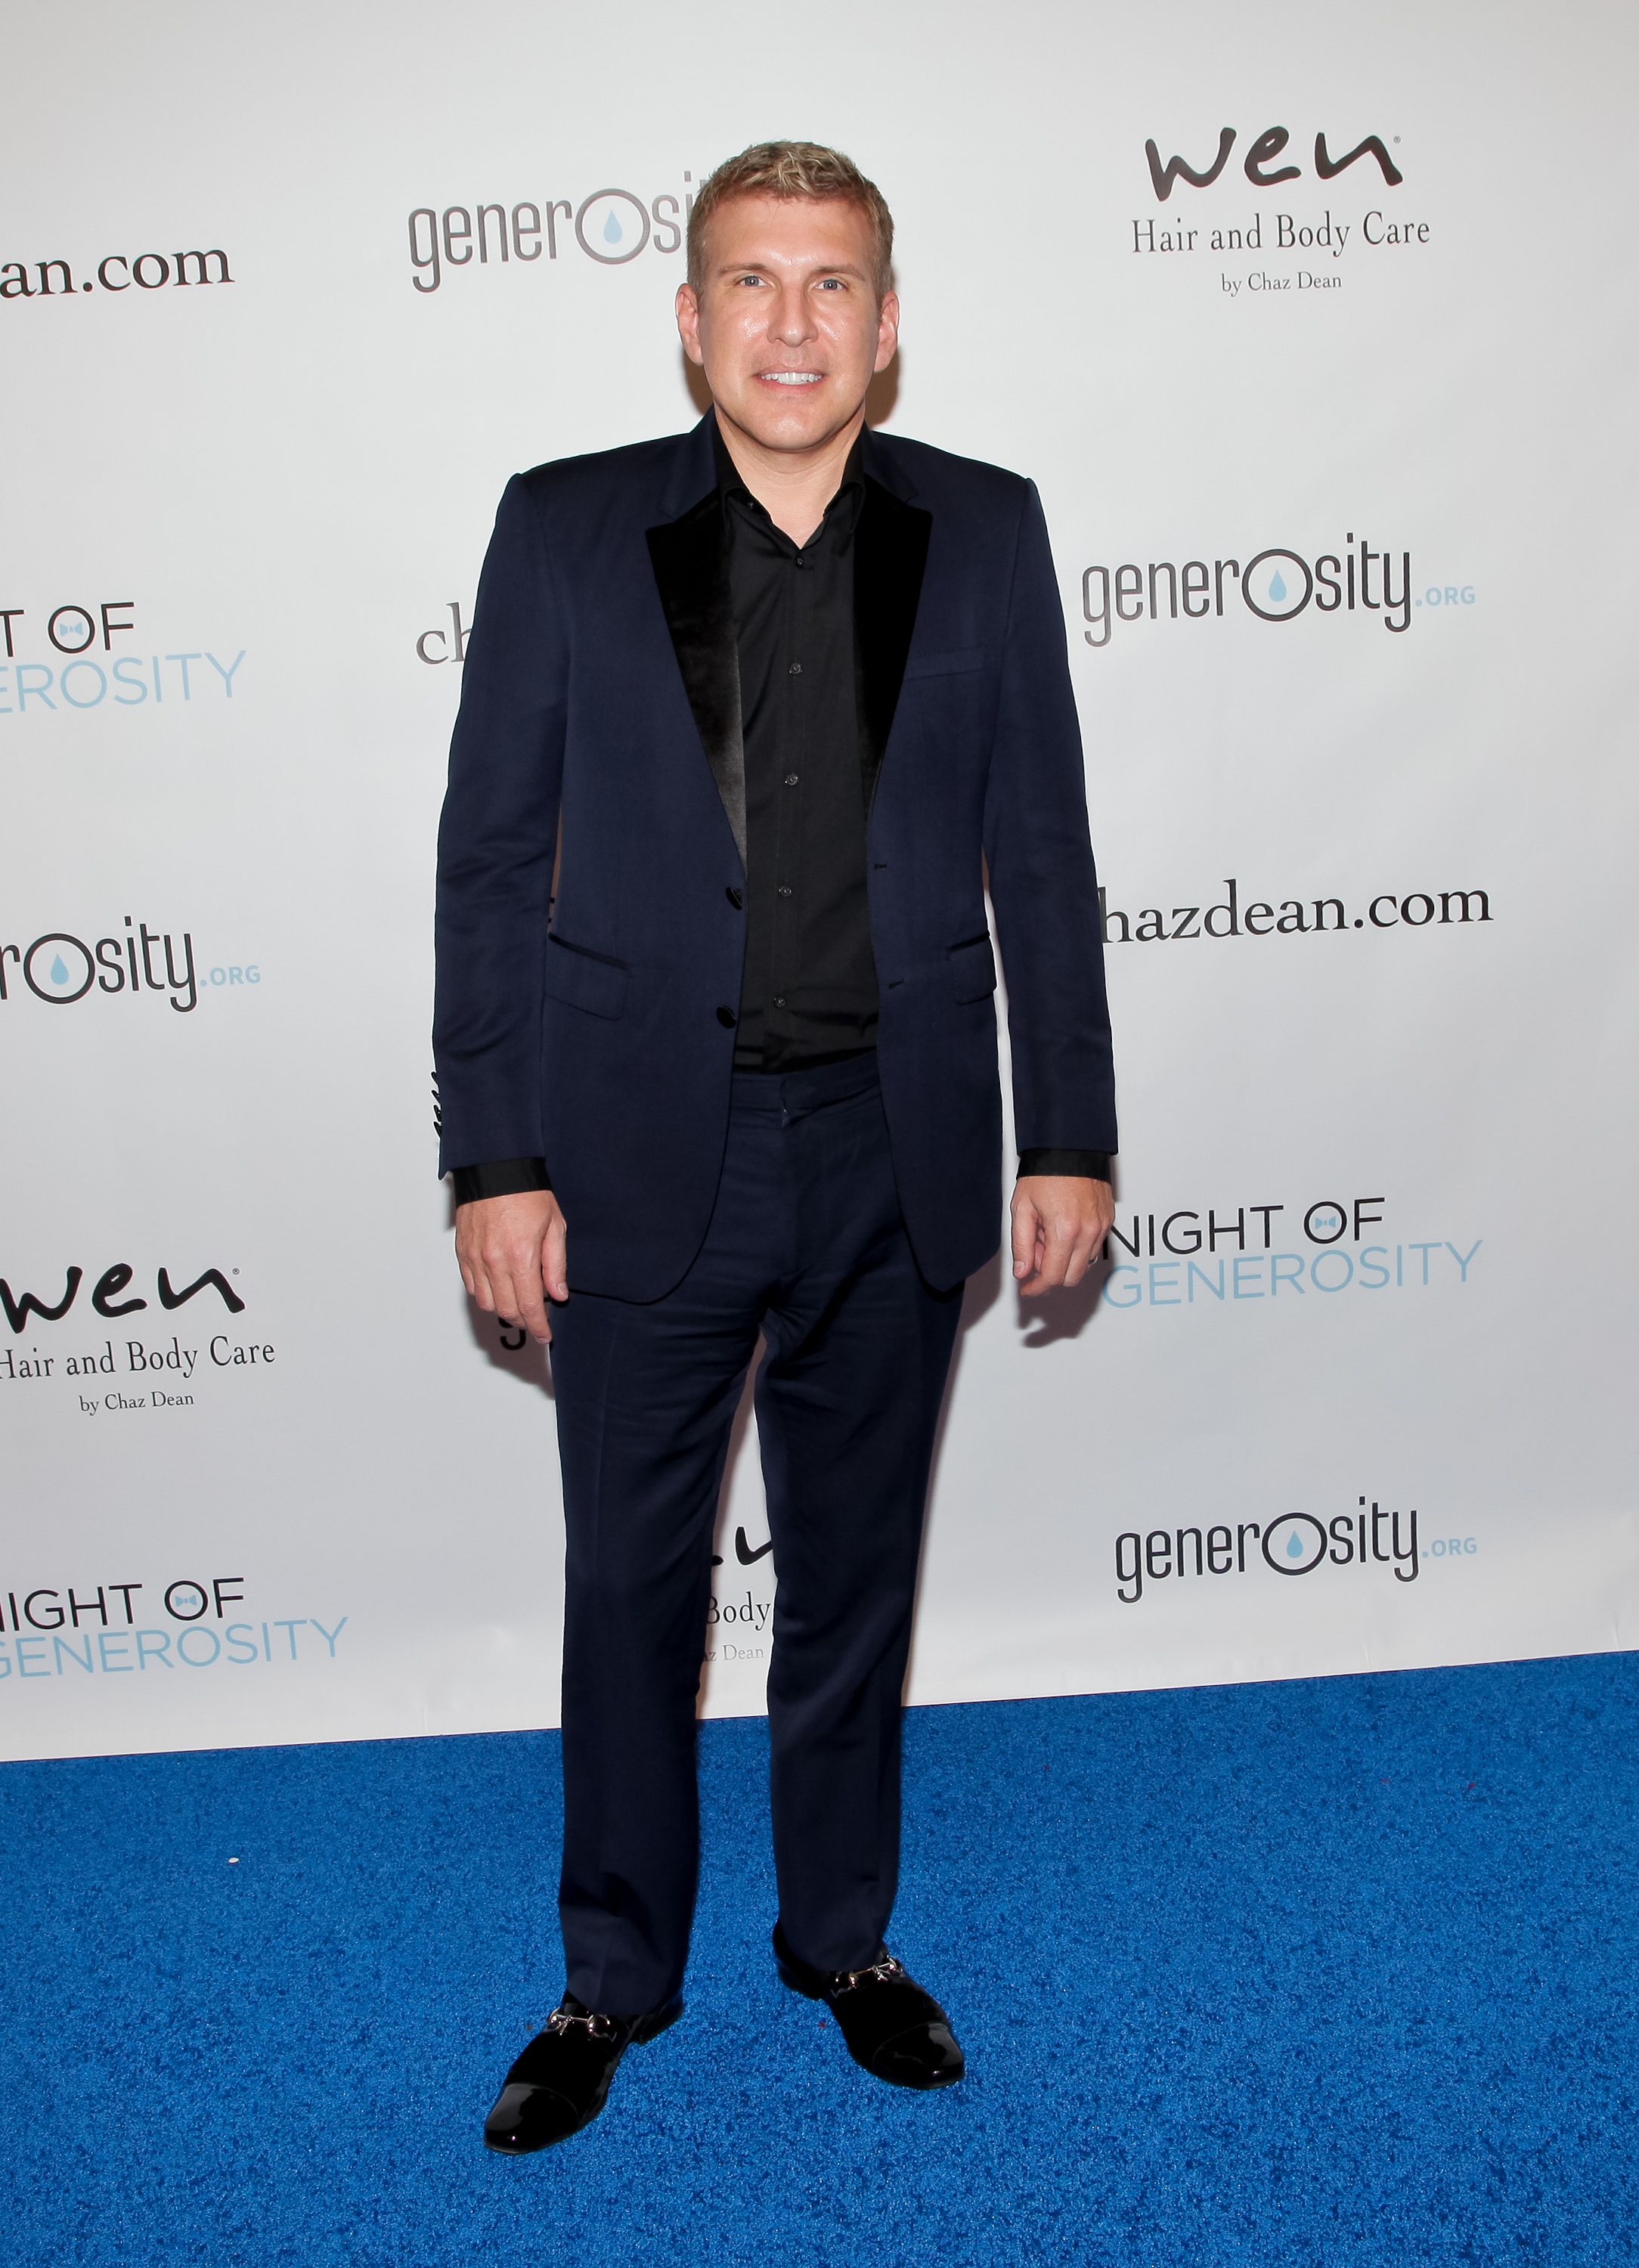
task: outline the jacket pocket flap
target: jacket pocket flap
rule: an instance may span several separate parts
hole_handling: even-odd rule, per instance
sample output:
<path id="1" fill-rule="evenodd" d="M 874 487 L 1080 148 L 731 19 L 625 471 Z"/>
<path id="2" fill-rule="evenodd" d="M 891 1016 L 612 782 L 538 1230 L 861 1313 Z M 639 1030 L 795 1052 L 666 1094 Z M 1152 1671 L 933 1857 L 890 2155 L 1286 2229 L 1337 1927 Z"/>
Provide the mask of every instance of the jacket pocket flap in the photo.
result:
<path id="1" fill-rule="evenodd" d="M 996 990 L 997 976 L 991 939 L 988 933 L 947 949 L 956 1002 L 967 1003 L 980 1001 Z"/>
<path id="2" fill-rule="evenodd" d="M 624 1012 L 629 973 L 623 965 L 571 945 L 552 933 L 548 938 L 543 983 L 548 996 L 563 1004 L 602 1018 L 614 1019 Z"/>

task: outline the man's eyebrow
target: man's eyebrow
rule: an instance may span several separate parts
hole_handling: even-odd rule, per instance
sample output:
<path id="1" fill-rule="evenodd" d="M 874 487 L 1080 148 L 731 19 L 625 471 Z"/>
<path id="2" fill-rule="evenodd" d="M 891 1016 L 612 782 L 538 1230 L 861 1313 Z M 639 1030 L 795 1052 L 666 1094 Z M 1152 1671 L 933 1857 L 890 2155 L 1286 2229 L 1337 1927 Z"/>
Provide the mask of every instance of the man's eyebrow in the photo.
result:
<path id="1" fill-rule="evenodd" d="M 721 262 L 715 272 L 720 276 L 747 272 L 772 275 L 776 272 L 775 264 L 753 258 Z M 862 281 L 868 281 L 867 272 L 848 261 L 820 264 L 806 271 L 809 276 L 845 276 Z"/>

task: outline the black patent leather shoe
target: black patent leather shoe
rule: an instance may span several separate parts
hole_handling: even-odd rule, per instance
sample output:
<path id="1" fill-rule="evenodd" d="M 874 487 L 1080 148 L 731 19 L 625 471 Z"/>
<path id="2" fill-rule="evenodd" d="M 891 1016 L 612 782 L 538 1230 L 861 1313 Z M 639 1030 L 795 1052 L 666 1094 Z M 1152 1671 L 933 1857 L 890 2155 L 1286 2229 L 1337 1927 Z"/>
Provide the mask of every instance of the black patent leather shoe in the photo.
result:
<path id="1" fill-rule="evenodd" d="M 910 1978 L 900 1962 L 882 1949 L 873 1963 L 852 1971 L 820 1972 L 793 1955 L 778 1925 L 773 1940 L 779 1976 L 787 1987 L 810 1999 L 824 2001 L 831 2010 L 853 2059 L 873 2075 L 891 2084 L 924 2091 L 952 2086 L 964 2077 L 965 2059 L 942 2006 Z"/>
<path id="2" fill-rule="evenodd" d="M 590 2010 L 568 1993 L 546 2026 L 515 2060 L 484 2125 L 486 2146 L 505 2154 L 528 2154 L 562 2141 L 589 2124 L 603 2108 L 615 2069 L 628 2045 L 650 2041 L 677 2020 L 684 2009 L 680 1996 L 649 2015 L 620 2019 Z"/>

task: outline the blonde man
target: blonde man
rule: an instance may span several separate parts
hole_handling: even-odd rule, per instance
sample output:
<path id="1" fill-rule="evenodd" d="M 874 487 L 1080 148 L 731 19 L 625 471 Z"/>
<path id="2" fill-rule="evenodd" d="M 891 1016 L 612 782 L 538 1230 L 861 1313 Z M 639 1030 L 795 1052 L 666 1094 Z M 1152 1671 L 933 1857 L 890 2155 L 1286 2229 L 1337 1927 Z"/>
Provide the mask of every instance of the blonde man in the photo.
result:
<path id="1" fill-rule="evenodd" d="M 551 1342 L 568 1543 L 563 1696 L 565 1998 L 508 2072 L 485 2138 L 511 2154 L 556 2143 L 598 2115 L 621 2055 L 679 2017 L 696 1877 L 695 1708 L 717 1504 L 733 1411 L 761 1336 L 756 1410 L 778 1585 L 768 1687 L 780 1976 L 830 2008 L 856 2060 L 887 2083 L 932 2089 L 960 2079 L 964 2060 L 944 2011 L 886 1950 L 899 1861 L 900 1705 L 930 1458 L 966 1278 L 996 1252 L 1002 1213 L 1001 1099 L 986 870 L 1008 982 L 1018 1174 L 1011 1205 L 1013 1275 L 1026 1297 L 1080 1279 L 1108 1227 L 1115 1125 L 1097 895 L 1060 603 L 1036 491 L 1021 477 L 866 429 L 866 388 L 897 350 L 891 218 L 878 190 L 841 153 L 798 142 L 753 147 L 715 172 L 694 207 L 676 320 L 714 405 L 689 434 L 538 468 L 509 484 L 481 583 L 441 834 L 436 1046 L 461 1273 L 477 1303 Z"/>

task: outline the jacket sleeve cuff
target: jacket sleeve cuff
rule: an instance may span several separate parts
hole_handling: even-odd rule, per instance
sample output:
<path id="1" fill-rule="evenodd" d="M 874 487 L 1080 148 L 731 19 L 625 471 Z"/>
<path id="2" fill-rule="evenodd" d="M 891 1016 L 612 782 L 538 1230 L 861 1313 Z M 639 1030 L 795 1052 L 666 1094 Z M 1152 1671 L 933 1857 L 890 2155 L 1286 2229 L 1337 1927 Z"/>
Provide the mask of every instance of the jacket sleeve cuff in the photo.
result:
<path id="1" fill-rule="evenodd" d="M 1018 1170 L 1020 1177 L 1030 1175 L 1074 1175 L 1109 1182 L 1111 1156 L 1108 1152 L 1068 1148 L 1036 1147 L 1021 1151 Z"/>
<path id="2" fill-rule="evenodd" d="M 538 1190 L 548 1190 L 552 1187 L 544 1158 L 519 1158 L 454 1167 L 450 1175 L 458 1205 L 489 1198 Z"/>

